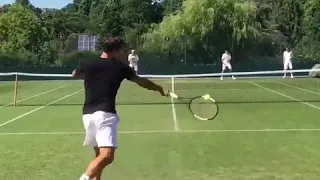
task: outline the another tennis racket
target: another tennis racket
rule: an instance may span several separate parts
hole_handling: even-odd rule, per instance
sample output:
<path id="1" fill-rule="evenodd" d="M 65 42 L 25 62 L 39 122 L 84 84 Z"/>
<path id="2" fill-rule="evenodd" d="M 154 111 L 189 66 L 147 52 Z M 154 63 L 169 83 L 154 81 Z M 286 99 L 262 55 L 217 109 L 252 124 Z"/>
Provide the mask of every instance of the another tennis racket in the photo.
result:
<path id="1" fill-rule="evenodd" d="M 203 120 L 203 121 L 212 120 L 216 118 L 219 112 L 219 107 L 216 101 L 208 94 L 203 95 L 201 96 L 197 96 L 190 98 L 182 97 L 172 92 L 170 92 L 170 96 L 175 99 L 177 99 L 181 101 L 187 100 L 188 102 L 187 104 L 190 111 L 196 119 Z"/>

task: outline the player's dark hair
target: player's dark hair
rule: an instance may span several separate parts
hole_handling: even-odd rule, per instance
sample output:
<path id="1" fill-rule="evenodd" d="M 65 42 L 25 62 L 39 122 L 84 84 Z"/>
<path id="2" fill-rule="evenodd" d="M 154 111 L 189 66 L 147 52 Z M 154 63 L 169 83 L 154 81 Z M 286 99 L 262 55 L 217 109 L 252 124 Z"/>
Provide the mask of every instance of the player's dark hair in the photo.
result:
<path id="1" fill-rule="evenodd" d="M 120 51 L 123 47 L 124 43 L 123 39 L 122 39 L 119 37 L 108 37 L 107 39 L 106 37 L 102 45 L 103 51 L 103 52 L 108 53 L 115 51 Z"/>

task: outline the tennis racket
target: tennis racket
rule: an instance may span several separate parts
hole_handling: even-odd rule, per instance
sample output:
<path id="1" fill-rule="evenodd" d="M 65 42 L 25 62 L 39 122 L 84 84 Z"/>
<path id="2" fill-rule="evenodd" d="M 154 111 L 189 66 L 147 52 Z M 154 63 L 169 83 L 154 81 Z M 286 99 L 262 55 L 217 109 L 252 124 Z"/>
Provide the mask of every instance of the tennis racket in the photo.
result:
<path id="1" fill-rule="evenodd" d="M 206 95 L 192 97 L 190 98 L 178 96 L 178 95 L 172 92 L 170 92 L 170 95 L 171 97 L 180 101 L 187 101 L 187 104 L 190 111 L 196 119 L 205 121 L 210 120 L 212 120 L 216 118 L 219 112 L 219 107 L 217 103 L 209 94 L 204 94 Z"/>

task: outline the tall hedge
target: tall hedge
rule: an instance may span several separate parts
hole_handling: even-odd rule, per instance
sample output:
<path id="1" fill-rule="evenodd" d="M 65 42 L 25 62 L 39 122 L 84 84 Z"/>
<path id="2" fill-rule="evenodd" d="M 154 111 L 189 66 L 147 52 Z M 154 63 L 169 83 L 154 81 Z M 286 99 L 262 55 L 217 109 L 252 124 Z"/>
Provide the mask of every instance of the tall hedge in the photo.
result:
<path id="1" fill-rule="evenodd" d="M 100 57 L 101 53 L 94 52 L 90 51 L 84 51 L 80 52 L 73 52 L 61 55 L 57 63 L 58 66 L 68 67 L 72 67 L 77 65 L 78 64 L 80 60 L 86 59 L 90 60 L 91 59 L 96 59 Z"/>

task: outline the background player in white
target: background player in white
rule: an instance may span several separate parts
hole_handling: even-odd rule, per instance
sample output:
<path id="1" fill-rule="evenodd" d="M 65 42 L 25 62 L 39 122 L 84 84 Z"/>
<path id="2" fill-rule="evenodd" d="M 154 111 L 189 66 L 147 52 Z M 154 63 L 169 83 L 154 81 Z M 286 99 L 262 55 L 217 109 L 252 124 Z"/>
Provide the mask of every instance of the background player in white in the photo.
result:
<path id="1" fill-rule="evenodd" d="M 221 59 L 222 63 L 222 71 L 221 80 L 223 80 L 223 74 L 227 67 L 230 73 L 231 71 L 232 73 L 231 58 L 231 54 L 226 50 L 224 54 L 223 54 Z M 233 76 L 232 74 L 232 79 L 237 79 Z"/>
<path id="2" fill-rule="evenodd" d="M 139 58 L 134 49 L 132 51 L 131 49 L 131 54 L 128 55 L 129 66 L 137 73 L 138 71 L 138 64 Z"/>
<path id="3" fill-rule="evenodd" d="M 292 62 L 292 51 L 288 49 L 290 48 L 286 48 L 286 51 L 284 51 L 283 56 L 283 60 L 284 74 L 283 78 L 285 78 L 287 73 L 286 70 L 288 69 L 292 70 L 293 69 Z M 293 78 L 293 74 L 294 73 L 290 72 L 291 76 L 291 78 Z"/>

